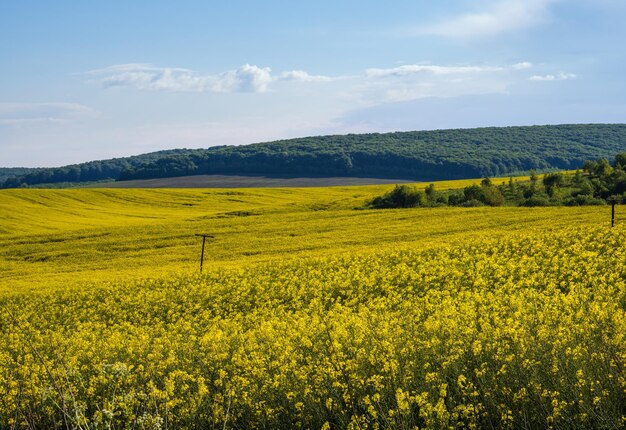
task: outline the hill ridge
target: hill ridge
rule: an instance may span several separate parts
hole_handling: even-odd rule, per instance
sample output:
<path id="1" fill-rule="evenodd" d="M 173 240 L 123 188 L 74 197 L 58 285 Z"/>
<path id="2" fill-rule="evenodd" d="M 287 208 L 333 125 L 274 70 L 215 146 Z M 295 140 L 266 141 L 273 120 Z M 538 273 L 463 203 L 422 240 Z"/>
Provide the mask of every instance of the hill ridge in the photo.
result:
<path id="1" fill-rule="evenodd" d="M 177 149 L 160 151 L 129 157 L 95 161 L 56 168 L 42 169 L 0 182 L 1 187 L 7 188 L 47 183 L 95 181 L 106 179 L 123 180 L 149 179 L 208 174 L 251 176 L 279 176 L 401 178 L 424 181 L 510 175 L 531 170 L 544 171 L 581 168 L 585 160 L 611 157 L 626 150 L 626 124 L 567 124 L 561 125 L 495 127 L 316 136 L 256 143 L 239 146 L 221 146 L 204 149 Z"/>

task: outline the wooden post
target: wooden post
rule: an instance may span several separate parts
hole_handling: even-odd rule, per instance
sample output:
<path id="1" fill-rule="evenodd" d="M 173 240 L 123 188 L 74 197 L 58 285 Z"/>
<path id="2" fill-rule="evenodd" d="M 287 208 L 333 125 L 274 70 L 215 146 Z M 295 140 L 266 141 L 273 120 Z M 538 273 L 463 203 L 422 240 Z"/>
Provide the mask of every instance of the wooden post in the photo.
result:
<path id="1" fill-rule="evenodd" d="M 615 201 L 612 201 L 611 204 L 612 204 L 611 219 L 611 226 L 614 227 L 615 221 Z"/>
<path id="2" fill-rule="evenodd" d="M 206 239 L 206 236 L 203 236 L 202 239 L 202 247 L 200 265 L 200 273 L 202 273 L 203 267 L 204 252 Z"/>
<path id="3" fill-rule="evenodd" d="M 202 246 L 200 264 L 200 272 L 201 274 L 203 270 L 203 266 L 204 254 L 205 248 L 206 238 L 213 238 L 214 236 L 206 234 L 195 234 L 195 236 L 202 237 Z"/>

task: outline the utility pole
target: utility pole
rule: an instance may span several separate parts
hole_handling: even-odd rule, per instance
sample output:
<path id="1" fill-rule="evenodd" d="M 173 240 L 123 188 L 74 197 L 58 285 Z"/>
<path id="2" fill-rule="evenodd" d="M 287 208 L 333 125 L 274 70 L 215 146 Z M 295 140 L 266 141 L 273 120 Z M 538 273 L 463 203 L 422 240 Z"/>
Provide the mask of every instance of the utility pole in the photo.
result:
<path id="1" fill-rule="evenodd" d="M 621 197 L 616 195 L 615 195 L 608 197 L 607 201 L 611 204 L 611 227 L 614 227 L 615 223 L 615 206 L 623 201 Z"/>
<path id="2" fill-rule="evenodd" d="M 205 248 L 205 243 L 207 238 L 214 238 L 214 236 L 213 235 L 205 234 L 195 234 L 195 236 L 202 237 L 202 246 L 200 264 L 200 273 L 202 273 L 203 269 L 204 252 Z"/>

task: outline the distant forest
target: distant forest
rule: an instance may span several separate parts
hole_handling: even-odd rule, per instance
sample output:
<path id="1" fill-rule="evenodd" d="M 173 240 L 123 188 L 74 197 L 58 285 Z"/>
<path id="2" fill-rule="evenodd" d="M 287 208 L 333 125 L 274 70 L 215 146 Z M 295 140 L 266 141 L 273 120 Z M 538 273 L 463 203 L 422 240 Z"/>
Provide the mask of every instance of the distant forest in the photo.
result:
<path id="1" fill-rule="evenodd" d="M 37 168 L 31 168 L 16 167 L 12 168 L 0 168 L 0 183 L 11 177 L 26 175 L 26 174 L 31 173 L 37 170 Z"/>
<path id="2" fill-rule="evenodd" d="M 586 160 L 614 157 L 618 153 L 626 151 L 626 124 L 590 124 L 576 125 L 505 127 L 406 132 L 338 135 L 301 138 L 240 146 L 223 146 L 194 150 L 186 149 L 163 151 L 131 157 L 91 162 L 57 168 L 43 169 L 6 179 L 0 185 L 5 188 L 48 183 L 96 181 L 107 179 L 124 180 L 157 178 L 206 174 L 259 175 L 279 177 L 308 176 L 316 177 L 335 176 L 390 178 L 423 181 L 501 176 L 535 170 L 541 172 L 556 170 L 581 168 Z"/>

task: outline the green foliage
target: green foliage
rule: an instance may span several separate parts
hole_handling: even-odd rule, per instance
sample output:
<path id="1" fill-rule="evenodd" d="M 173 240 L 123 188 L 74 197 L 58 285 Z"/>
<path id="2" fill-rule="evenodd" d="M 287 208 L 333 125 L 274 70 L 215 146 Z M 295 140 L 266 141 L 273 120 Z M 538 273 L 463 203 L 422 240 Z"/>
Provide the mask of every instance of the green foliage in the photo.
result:
<path id="1" fill-rule="evenodd" d="M 543 176 L 543 185 L 547 188 L 562 187 L 565 183 L 565 177 L 563 173 L 557 172 L 559 173 L 549 173 Z"/>
<path id="2" fill-rule="evenodd" d="M 0 168 L 0 185 L 4 181 L 10 178 L 26 175 L 33 172 L 39 170 L 35 168 L 23 168 L 17 167 L 19 168 Z"/>
<path id="3" fill-rule="evenodd" d="M 579 195 L 568 198 L 564 200 L 564 206 L 584 206 L 601 205 L 605 205 L 606 201 L 602 199 L 593 197 L 589 195 L 579 194 Z"/>
<path id="4" fill-rule="evenodd" d="M 464 197 L 466 201 L 472 200 L 481 201 L 483 197 L 483 189 L 481 186 L 475 185 L 474 185 L 466 187 L 463 191 Z"/>
<path id="5" fill-rule="evenodd" d="M 471 199 L 462 201 L 459 205 L 459 206 L 464 207 L 482 207 L 486 205 L 481 201 L 477 199 L 473 198 Z"/>
<path id="6" fill-rule="evenodd" d="M 483 201 L 486 205 L 494 207 L 496 206 L 500 206 L 504 205 L 505 201 L 504 195 L 502 193 L 499 188 L 493 187 L 483 188 Z"/>
<path id="7" fill-rule="evenodd" d="M 440 180 L 498 176 L 533 170 L 544 171 L 581 168 L 585 160 L 612 157 L 625 149 L 626 124 L 593 125 L 573 125 L 491 128 L 361 134 L 310 137 L 240 146 L 224 146 L 193 150 L 185 149 L 158 152 L 132 157 L 98 161 L 51 169 L 43 169 L 0 182 L 0 186 L 7 187 L 45 183 L 96 181 L 108 179 L 125 180 L 208 174 L 282 176 L 343 176 L 425 180 Z M 604 174 L 607 166 L 602 165 L 591 170 Z"/>
<path id="8" fill-rule="evenodd" d="M 435 185 L 431 183 L 425 189 L 425 193 L 426 197 L 429 202 L 433 202 L 437 200 L 438 193 L 437 193 L 435 189 Z"/>
<path id="9" fill-rule="evenodd" d="M 549 173 L 544 176 L 543 180 L 543 184 L 548 195 L 548 196 L 552 197 L 556 194 L 557 190 L 565 184 L 565 176 L 561 173 Z"/>
<path id="10" fill-rule="evenodd" d="M 537 207 L 550 206 L 550 202 L 547 198 L 539 196 L 532 196 L 528 198 L 521 202 L 521 206 L 532 207 Z"/>
<path id="11" fill-rule="evenodd" d="M 485 206 L 502 206 L 505 202 L 505 198 L 500 188 L 490 185 L 486 185 L 486 180 L 482 180 L 481 185 L 472 185 L 464 188 L 462 194 L 452 193 L 448 195 L 447 203 L 452 206 L 472 207 Z"/>
<path id="12" fill-rule="evenodd" d="M 626 153 L 620 153 L 615 156 L 615 163 L 614 161 L 615 168 L 619 169 L 623 171 L 626 170 Z"/>
<path id="13" fill-rule="evenodd" d="M 425 195 L 412 186 L 406 185 L 396 185 L 393 190 L 381 196 L 374 198 L 369 205 L 374 208 L 406 208 L 419 206 L 423 206 L 425 201 Z"/>
<path id="14" fill-rule="evenodd" d="M 532 172 L 529 183 L 515 183 L 511 177 L 507 185 L 504 181 L 500 186 L 494 186 L 492 181 L 488 178 L 484 178 L 479 185 L 474 184 L 464 188 L 462 194 L 455 192 L 449 192 L 444 196 L 438 196 L 432 184 L 426 187 L 427 205 L 444 205 L 469 207 L 480 206 L 500 206 L 504 205 L 533 207 L 540 206 L 569 206 L 602 205 L 614 197 L 621 202 L 625 200 L 626 192 L 626 153 L 620 153 L 615 158 L 613 166 L 605 159 L 594 161 L 588 161 L 584 163 L 584 173 L 579 170 L 570 177 L 560 172 L 545 174 L 541 181 L 536 173 Z"/>
<path id="15" fill-rule="evenodd" d="M 590 180 L 586 179 L 582 181 L 578 184 L 577 191 L 572 194 L 574 195 L 582 195 L 593 196 L 594 192 L 594 187 Z"/>
<path id="16" fill-rule="evenodd" d="M 439 193 L 435 190 L 434 184 L 431 184 L 425 188 L 425 193 L 418 191 L 415 187 L 408 185 L 397 185 L 393 190 L 373 199 L 367 206 L 374 208 L 405 208 L 421 206 L 427 206 L 432 207 L 449 205 L 467 207 L 492 206 L 502 206 L 505 202 L 505 198 L 500 188 L 492 186 L 487 186 L 471 185 L 463 189 L 463 193 L 459 194 L 455 192 L 445 194 Z"/>
<path id="17" fill-rule="evenodd" d="M 158 168 L 161 175 L 170 176 L 179 176 L 193 171 L 193 165 L 188 161 L 205 150 L 196 150 L 182 149 L 180 150 L 167 150 L 131 157 L 94 161 L 85 163 L 54 168 L 24 169 L 0 169 L 0 188 L 16 188 L 24 185 L 29 186 L 41 184 L 82 183 L 119 179 L 124 171 L 136 169 L 143 165 L 154 163 Z M 14 172 L 8 177 L 1 177 L 4 170 Z M 179 160 L 180 164 L 175 163 Z"/>

